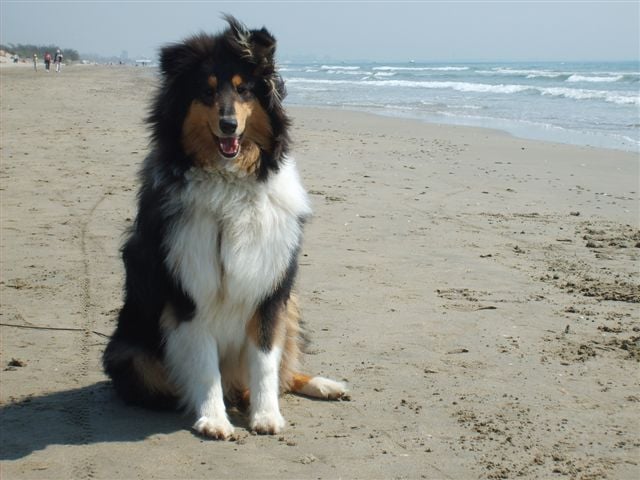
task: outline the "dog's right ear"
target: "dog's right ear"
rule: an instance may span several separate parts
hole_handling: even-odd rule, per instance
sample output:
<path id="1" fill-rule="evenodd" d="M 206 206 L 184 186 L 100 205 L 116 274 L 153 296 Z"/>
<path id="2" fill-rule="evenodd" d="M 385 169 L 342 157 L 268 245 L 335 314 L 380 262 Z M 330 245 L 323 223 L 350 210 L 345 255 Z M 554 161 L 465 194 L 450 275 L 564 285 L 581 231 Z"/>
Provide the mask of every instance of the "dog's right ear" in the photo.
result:
<path id="1" fill-rule="evenodd" d="M 272 71 L 274 66 L 274 55 L 276 48 L 276 41 L 272 34 L 264 27 L 259 30 L 252 30 L 251 33 L 250 39 L 254 59 L 258 65 L 271 67 Z"/>

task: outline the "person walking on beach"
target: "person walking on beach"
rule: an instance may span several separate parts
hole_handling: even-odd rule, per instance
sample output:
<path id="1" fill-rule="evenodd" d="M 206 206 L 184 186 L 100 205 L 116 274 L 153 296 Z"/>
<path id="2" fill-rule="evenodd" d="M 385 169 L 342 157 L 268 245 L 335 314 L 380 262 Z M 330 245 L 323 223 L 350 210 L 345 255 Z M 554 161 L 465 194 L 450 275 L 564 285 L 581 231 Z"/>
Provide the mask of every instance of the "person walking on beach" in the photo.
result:
<path id="1" fill-rule="evenodd" d="M 34 69 L 37 73 L 37 65 L 38 57 L 36 53 L 34 53 L 33 56 L 33 61 Z"/>
<path id="2" fill-rule="evenodd" d="M 44 57 L 45 69 L 47 72 L 48 73 L 50 72 L 51 54 L 48 52 L 46 52 Z"/>
<path id="3" fill-rule="evenodd" d="M 63 55 L 60 50 L 61 49 L 58 49 L 55 56 L 54 62 L 56 65 L 56 72 L 59 73 L 61 69 L 61 64 L 63 59 Z"/>

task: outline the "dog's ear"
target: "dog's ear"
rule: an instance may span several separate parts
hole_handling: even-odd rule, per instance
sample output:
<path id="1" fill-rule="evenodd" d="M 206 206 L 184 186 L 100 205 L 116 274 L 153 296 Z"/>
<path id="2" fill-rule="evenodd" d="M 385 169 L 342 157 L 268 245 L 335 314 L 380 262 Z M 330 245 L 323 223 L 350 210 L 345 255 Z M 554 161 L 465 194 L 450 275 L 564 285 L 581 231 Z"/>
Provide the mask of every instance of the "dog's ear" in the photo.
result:
<path id="1" fill-rule="evenodd" d="M 175 78 L 195 68 L 204 59 L 210 55 L 216 39 L 211 35 L 201 32 L 187 38 L 181 43 L 170 44 L 161 49 L 160 54 L 160 67 L 161 71 L 167 80 Z"/>
<path id="2" fill-rule="evenodd" d="M 195 55 L 193 49 L 186 43 L 168 45 L 162 48 L 160 54 L 160 68 L 165 77 L 170 78 L 176 77 L 190 68 L 193 64 Z"/>
<path id="3" fill-rule="evenodd" d="M 256 64 L 256 75 L 271 75 L 275 70 L 274 56 L 276 47 L 276 41 L 272 34 L 265 28 L 250 30 L 242 23 L 234 17 L 230 15 L 223 15 L 223 19 L 229 24 L 228 37 L 233 45 L 238 49 L 242 57 Z"/>
<path id="4" fill-rule="evenodd" d="M 282 78 L 276 71 L 275 55 L 276 47 L 276 39 L 264 26 L 261 30 L 252 30 L 250 37 L 254 60 L 257 65 L 255 69 L 254 74 L 268 79 L 269 88 L 273 95 L 274 100 L 282 101 L 286 95 L 286 90 L 284 82 Z"/>
<path id="5" fill-rule="evenodd" d="M 252 30 L 250 36 L 250 42 L 254 60 L 257 63 L 260 70 L 259 74 L 271 74 L 275 69 L 274 57 L 276 48 L 276 41 L 272 34 L 264 27 L 259 30 Z"/>

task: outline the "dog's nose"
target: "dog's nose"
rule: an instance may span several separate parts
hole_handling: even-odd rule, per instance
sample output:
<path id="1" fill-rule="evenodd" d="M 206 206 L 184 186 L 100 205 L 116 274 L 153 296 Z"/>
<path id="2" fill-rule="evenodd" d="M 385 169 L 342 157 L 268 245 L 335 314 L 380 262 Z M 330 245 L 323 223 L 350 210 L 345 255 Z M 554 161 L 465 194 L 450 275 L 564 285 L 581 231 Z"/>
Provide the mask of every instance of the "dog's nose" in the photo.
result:
<path id="1" fill-rule="evenodd" d="M 219 122 L 220 130 L 225 134 L 231 134 L 235 133 L 238 125 L 235 117 L 221 117 Z"/>

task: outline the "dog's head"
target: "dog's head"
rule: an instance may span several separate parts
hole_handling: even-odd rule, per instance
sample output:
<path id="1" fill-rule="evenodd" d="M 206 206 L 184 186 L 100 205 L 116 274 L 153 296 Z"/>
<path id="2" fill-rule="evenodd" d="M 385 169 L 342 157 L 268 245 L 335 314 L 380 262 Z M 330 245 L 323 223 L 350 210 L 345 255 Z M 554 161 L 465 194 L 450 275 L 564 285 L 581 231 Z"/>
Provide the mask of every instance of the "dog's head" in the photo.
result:
<path id="1" fill-rule="evenodd" d="M 276 45 L 275 39 L 266 29 L 250 30 L 232 17 L 227 16 L 228 28 L 219 35 L 198 34 L 180 43 L 162 48 L 160 60 L 162 77 L 162 86 L 156 98 L 150 118 L 155 141 L 167 146 L 173 142 L 173 150 L 180 150 L 185 162 L 206 169 L 229 169 L 247 174 L 255 175 L 260 179 L 266 178 L 271 171 L 277 170 L 288 148 L 288 128 L 290 123 L 282 106 L 285 90 L 283 81 L 276 71 L 274 56 Z"/>

